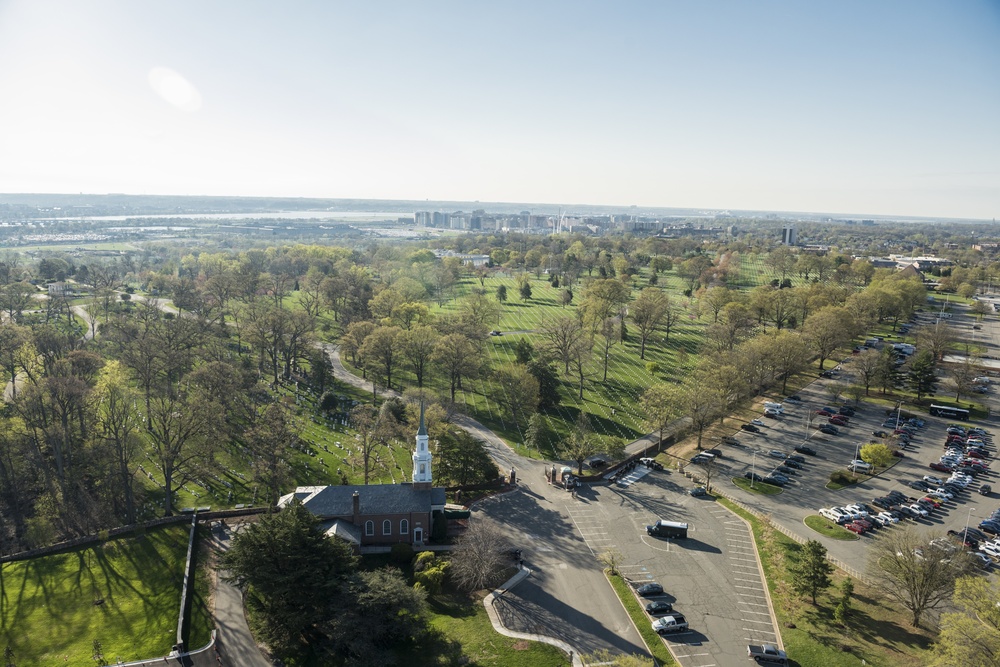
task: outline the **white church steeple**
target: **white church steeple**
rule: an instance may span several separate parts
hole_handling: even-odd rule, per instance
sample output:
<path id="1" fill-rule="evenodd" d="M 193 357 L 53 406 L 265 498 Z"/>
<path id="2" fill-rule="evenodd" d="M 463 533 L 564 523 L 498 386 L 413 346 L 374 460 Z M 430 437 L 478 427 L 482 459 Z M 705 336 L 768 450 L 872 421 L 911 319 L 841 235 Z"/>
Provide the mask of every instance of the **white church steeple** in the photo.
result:
<path id="1" fill-rule="evenodd" d="M 419 427 L 416 436 L 416 449 L 412 456 L 413 462 L 413 470 L 412 481 L 415 488 L 431 488 L 432 478 L 432 458 L 429 449 L 429 441 L 424 416 L 424 406 L 421 402 Z"/>

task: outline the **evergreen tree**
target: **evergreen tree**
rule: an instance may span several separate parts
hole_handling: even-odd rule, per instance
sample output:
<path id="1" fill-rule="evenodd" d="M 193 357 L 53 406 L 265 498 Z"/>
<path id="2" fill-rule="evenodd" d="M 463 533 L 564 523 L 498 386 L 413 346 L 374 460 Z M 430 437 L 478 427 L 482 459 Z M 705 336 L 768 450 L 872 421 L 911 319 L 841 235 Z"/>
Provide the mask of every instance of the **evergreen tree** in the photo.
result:
<path id="1" fill-rule="evenodd" d="M 538 381 L 538 402 L 537 409 L 544 412 L 549 411 L 559 406 L 561 400 L 558 392 L 559 382 L 556 369 L 548 360 L 540 359 L 533 359 L 527 366 L 529 373 Z"/>
<path id="2" fill-rule="evenodd" d="M 819 541 L 809 540 L 800 548 L 798 561 L 789 566 L 789 570 L 792 577 L 792 587 L 799 594 L 810 594 L 814 606 L 819 592 L 829 587 L 832 583 L 830 576 L 835 568 L 826 560 L 827 550 Z"/>
<path id="3" fill-rule="evenodd" d="M 935 374 L 935 364 L 933 355 L 930 350 L 925 350 L 917 354 L 911 365 L 907 380 L 909 387 L 916 392 L 918 401 L 925 395 L 932 394 L 935 392 L 938 379 Z"/>
<path id="4" fill-rule="evenodd" d="M 873 378 L 876 384 L 880 389 L 882 394 L 894 389 L 899 385 L 901 377 L 898 369 L 895 363 L 895 355 L 891 348 L 886 348 L 880 354 L 875 372 Z"/>

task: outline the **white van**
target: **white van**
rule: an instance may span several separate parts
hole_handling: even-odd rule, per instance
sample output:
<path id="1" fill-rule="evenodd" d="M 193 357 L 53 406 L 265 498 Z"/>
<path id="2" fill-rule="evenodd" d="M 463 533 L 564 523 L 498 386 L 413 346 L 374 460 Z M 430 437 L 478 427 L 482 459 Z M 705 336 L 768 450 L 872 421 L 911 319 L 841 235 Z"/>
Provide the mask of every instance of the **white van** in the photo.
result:
<path id="1" fill-rule="evenodd" d="M 979 377 L 975 377 L 972 382 L 975 384 L 982 384 L 987 385 L 991 384 L 991 378 L 983 376 Z"/>
<path id="2" fill-rule="evenodd" d="M 779 412 L 783 412 L 783 403 L 768 402 L 764 402 L 764 409 L 770 409 L 775 410 Z"/>

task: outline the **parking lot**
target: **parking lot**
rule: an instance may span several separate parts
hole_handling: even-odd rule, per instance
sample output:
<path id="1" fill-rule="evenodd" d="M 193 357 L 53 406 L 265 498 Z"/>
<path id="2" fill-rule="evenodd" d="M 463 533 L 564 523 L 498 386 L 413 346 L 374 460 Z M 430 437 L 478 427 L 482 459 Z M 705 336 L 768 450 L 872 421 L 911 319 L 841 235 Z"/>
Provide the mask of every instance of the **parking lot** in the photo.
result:
<path id="1" fill-rule="evenodd" d="M 863 536 L 860 541 L 842 541 L 825 538 L 804 525 L 802 520 L 822 507 L 841 506 L 856 502 L 870 503 L 873 498 L 895 489 L 913 497 L 922 497 L 922 493 L 909 487 L 909 483 L 926 475 L 949 476 L 929 469 L 928 465 L 943 454 L 947 426 L 957 420 L 919 415 L 927 424 L 914 435 L 911 444 L 893 467 L 878 476 L 836 492 L 825 488 L 833 471 L 847 469 L 847 464 L 856 457 L 857 449 L 871 440 L 873 431 L 893 431 L 883 425 L 886 408 L 862 402 L 846 427 L 839 427 L 839 435 L 820 434 L 815 427 L 828 420 L 819 416 L 810 428 L 806 419 L 822 406 L 840 406 L 845 401 L 833 402 L 825 389 L 826 383 L 852 384 L 850 359 L 846 361 L 834 378 L 818 379 L 797 393 L 804 401 L 797 405 L 783 402 L 784 415 L 777 419 L 765 419 L 760 433 L 753 434 L 741 431 L 735 434 L 742 446 L 718 445 L 725 457 L 719 461 L 718 484 L 726 484 L 727 492 L 771 515 L 775 522 L 802 536 L 822 541 L 830 554 L 858 572 L 863 572 L 866 565 L 865 545 L 880 529 Z M 989 498 L 975 492 L 983 482 L 998 490 L 997 472 L 992 465 L 990 471 L 979 475 L 969 487 L 925 518 L 905 521 L 941 533 L 949 529 L 960 531 L 968 524 L 974 527 L 1000 505 L 995 492 Z M 794 447 L 806 443 L 817 451 L 817 456 L 806 456 L 802 469 L 795 472 L 781 494 L 766 496 L 742 491 L 721 477 L 741 476 L 751 469 L 764 476 L 782 462 L 769 456 L 770 449 L 792 454 Z M 971 324 L 958 316 L 952 326 L 971 329 Z M 988 403 L 995 401 L 994 394 L 983 395 Z M 980 425 L 991 431 L 998 430 L 986 422 Z M 983 327 L 997 327 L 994 322 Z"/>
<path id="2" fill-rule="evenodd" d="M 691 482 L 673 471 L 651 471 L 624 487 L 616 485 L 592 487 L 576 501 L 565 508 L 581 536 L 596 554 L 613 547 L 623 554 L 622 574 L 636 586 L 655 580 L 664 587 L 664 595 L 640 599 L 644 604 L 657 600 L 669 601 L 689 624 L 689 631 L 664 635 L 663 640 L 682 667 L 712 667 L 746 661 L 746 644 L 779 641 L 749 529 L 744 521 L 709 499 L 693 497 L 687 494 Z M 644 527 L 660 518 L 689 523 L 689 538 L 674 540 L 649 537 Z"/>

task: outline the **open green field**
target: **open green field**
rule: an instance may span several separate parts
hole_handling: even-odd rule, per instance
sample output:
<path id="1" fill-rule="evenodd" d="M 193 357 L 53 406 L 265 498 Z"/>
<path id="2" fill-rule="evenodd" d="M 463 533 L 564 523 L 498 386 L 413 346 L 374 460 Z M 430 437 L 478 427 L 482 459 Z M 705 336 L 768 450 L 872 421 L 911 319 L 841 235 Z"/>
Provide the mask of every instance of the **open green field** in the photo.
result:
<path id="1" fill-rule="evenodd" d="M 138 250 L 138 246 L 132 243 L 124 242 L 97 242 L 93 243 L 65 243 L 39 244 L 20 246 L 15 247 L 18 252 L 34 252 L 45 251 L 67 253 L 71 253 L 75 251 L 133 251 Z"/>
<path id="2" fill-rule="evenodd" d="M 43 667 L 92 664 L 93 640 L 100 641 L 108 663 L 167 655 L 176 639 L 177 618 L 189 530 L 185 523 L 110 541 L 95 547 L 3 565 L 0 594 L 0 646 L 13 648 L 18 667 Z M 207 607 L 209 588 L 206 574 L 196 577 L 195 595 L 192 604 L 192 629 L 188 644 L 201 647 L 209 641 L 211 620 Z"/>

